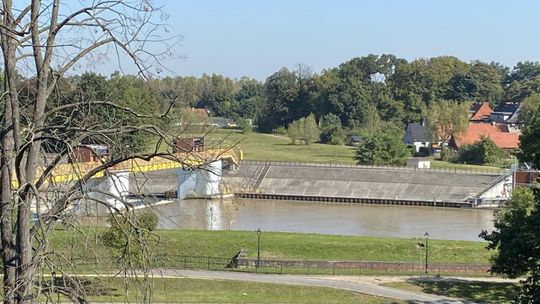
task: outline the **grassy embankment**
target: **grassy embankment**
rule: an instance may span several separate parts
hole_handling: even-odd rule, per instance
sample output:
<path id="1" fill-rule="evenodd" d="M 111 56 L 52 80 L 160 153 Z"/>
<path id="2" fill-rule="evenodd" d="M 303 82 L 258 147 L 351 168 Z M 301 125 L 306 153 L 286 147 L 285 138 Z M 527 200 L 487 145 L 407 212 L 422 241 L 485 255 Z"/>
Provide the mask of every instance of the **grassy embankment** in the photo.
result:
<path id="1" fill-rule="evenodd" d="M 217 303 L 266 303 L 364 303 L 402 303 L 393 300 L 356 293 L 348 291 L 325 288 L 249 282 L 176 278 L 153 278 L 152 283 L 152 289 L 151 302 L 158 303 Z M 142 296 L 135 281 L 126 281 L 129 288 L 127 293 L 124 288 L 124 281 L 118 278 L 102 278 L 98 279 L 90 279 L 92 285 L 100 289 L 101 296 L 88 291 L 88 300 L 94 303 L 99 302 L 113 303 L 118 302 L 141 302 Z"/>
<path id="2" fill-rule="evenodd" d="M 412 291 L 451 297 L 458 298 L 477 303 L 513 303 L 519 289 L 518 283 L 516 283 L 483 282 L 463 280 L 441 281 L 432 281 L 410 280 L 411 281 L 383 284 L 385 286 Z"/>
<path id="3" fill-rule="evenodd" d="M 358 261 L 391 261 L 418 262 L 423 252 L 415 246 L 424 239 L 413 239 L 378 237 L 365 237 L 273 232 L 263 232 L 261 236 L 261 259 L 293 260 Z M 247 256 L 252 258 L 256 257 L 257 236 L 255 232 L 247 231 L 215 231 L 193 230 L 159 230 L 155 232 L 159 238 L 159 253 L 172 258 L 176 256 L 207 256 L 229 258 L 242 249 L 246 250 Z M 462 241 L 430 240 L 429 257 L 431 262 L 477 264 L 488 264 L 490 253 L 484 249 L 485 243 L 480 242 Z M 104 229 L 87 229 L 84 234 L 66 230 L 57 230 L 52 237 L 56 253 L 61 252 L 68 257 L 91 258 L 97 256 L 107 256 L 110 252 L 100 244 L 99 236 Z"/>

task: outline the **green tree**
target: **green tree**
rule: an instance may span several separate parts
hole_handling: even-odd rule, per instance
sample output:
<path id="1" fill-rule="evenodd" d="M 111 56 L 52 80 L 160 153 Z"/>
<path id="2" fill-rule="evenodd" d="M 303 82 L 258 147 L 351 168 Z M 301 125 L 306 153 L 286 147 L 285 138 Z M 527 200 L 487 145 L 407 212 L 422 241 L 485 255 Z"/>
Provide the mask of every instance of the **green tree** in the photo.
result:
<path id="1" fill-rule="evenodd" d="M 364 114 L 364 118 L 362 124 L 362 129 L 365 130 L 365 133 L 370 136 L 374 134 L 378 131 L 381 124 L 381 120 L 380 116 L 376 107 L 372 105 L 369 105 L 366 109 Z"/>
<path id="2" fill-rule="evenodd" d="M 511 278 L 527 275 L 527 279 L 522 282 L 522 290 L 519 294 L 518 303 L 540 303 L 540 251 L 538 247 L 540 226 L 540 189 L 536 188 L 531 189 L 527 188 L 518 188 L 513 191 L 511 199 L 496 213 L 493 232 L 482 231 L 480 237 L 488 242 L 487 249 L 495 251 L 491 263 L 491 269 L 493 273 L 505 275 Z"/>
<path id="3" fill-rule="evenodd" d="M 331 144 L 336 145 L 344 143 L 345 133 L 342 127 L 341 122 L 338 116 L 332 113 L 329 113 L 321 118 L 321 122 L 320 143 Z"/>
<path id="4" fill-rule="evenodd" d="M 311 114 L 303 120 L 303 133 L 302 133 L 305 144 L 308 145 L 319 140 L 320 133 L 314 114 Z"/>
<path id="5" fill-rule="evenodd" d="M 266 90 L 266 102 L 261 112 L 258 122 L 259 129 L 264 132 L 269 132 L 280 126 L 285 126 L 296 119 L 290 115 L 290 108 L 293 103 L 295 103 L 298 97 L 300 88 L 297 75 L 286 68 L 282 68 L 282 69 L 268 77 L 265 84 Z"/>
<path id="6" fill-rule="evenodd" d="M 521 108 L 519 114 L 519 120 L 524 121 L 525 125 L 529 125 L 533 123 L 536 117 L 538 117 L 538 113 L 540 106 L 540 93 L 534 93 L 524 99 L 521 104 Z"/>
<path id="7" fill-rule="evenodd" d="M 520 161 L 525 162 L 532 163 L 533 167 L 540 168 L 540 118 L 536 117 L 536 118 L 532 124 L 528 125 L 520 136 L 520 149 L 517 154 Z"/>
<path id="8" fill-rule="evenodd" d="M 478 84 L 476 80 L 467 72 L 463 72 L 454 74 L 450 80 L 447 88 L 446 99 L 454 100 L 458 101 L 475 100 L 478 94 Z"/>
<path id="9" fill-rule="evenodd" d="M 302 139 L 303 127 L 305 118 L 303 118 L 294 121 L 288 125 L 287 130 L 287 134 L 288 136 L 291 140 L 291 144 L 295 145 L 297 141 Z"/>
<path id="10" fill-rule="evenodd" d="M 405 165 L 407 159 L 410 155 L 410 151 L 403 142 L 403 136 L 399 129 L 388 128 L 365 138 L 365 140 L 359 144 L 354 157 L 358 164 L 369 165 L 396 165 L 398 166 Z"/>
<path id="11" fill-rule="evenodd" d="M 469 103 L 459 103 L 455 101 L 442 100 L 442 101 L 431 103 L 427 110 L 426 123 L 427 130 L 431 133 L 431 137 L 434 142 L 441 140 L 444 149 L 453 135 L 465 132 L 468 125 L 468 111 L 470 107 Z"/>

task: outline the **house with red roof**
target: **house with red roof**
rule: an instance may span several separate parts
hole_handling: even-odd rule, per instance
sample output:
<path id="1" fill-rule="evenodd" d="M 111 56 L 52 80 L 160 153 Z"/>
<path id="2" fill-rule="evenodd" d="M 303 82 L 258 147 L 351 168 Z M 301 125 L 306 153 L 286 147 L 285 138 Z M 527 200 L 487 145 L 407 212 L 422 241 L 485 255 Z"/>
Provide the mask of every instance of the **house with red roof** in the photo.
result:
<path id="1" fill-rule="evenodd" d="M 467 129 L 463 134 L 455 135 L 450 139 L 449 145 L 456 149 L 460 149 L 463 145 L 472 144 L 480 140 L 482 136 L 488 137 L 500 148 L 509 150 L 513 150 L 519 148 L 519 134 L 508 132 L 508 128 L 503 124 L 488 123 L 484 122 L 485 123 L 470 123 Z"/>
<path id="2" fill-rule="evenodd" d="M 471 110 L 472 114 L 468 120 L 472 123 L 480 123 L 489 122 L 493 109 L 490 107 L 489 102 L 486 101 L 480 104 L 476 103 L 471 106 Z"/>

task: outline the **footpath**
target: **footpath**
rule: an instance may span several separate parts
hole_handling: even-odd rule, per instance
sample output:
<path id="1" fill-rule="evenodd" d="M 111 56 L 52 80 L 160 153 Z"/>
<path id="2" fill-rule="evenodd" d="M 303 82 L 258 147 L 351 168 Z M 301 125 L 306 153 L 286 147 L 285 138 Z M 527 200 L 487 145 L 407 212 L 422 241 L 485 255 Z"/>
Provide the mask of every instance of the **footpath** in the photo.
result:
<path id="1" fill-rule="evenodd" d="M 182 277 L 200 279 L 234 280 L 267 283 L 285 284 L 320 287 L 326 287 L 351 291 L 376 296 L 405 301 L 409 303 L 438 304 L 456 304 L 463 303 L 472 304 L 474 302 L 434 295 L 403 290 L 379 285 L 385 283 L 403 281 L 412 278 L 403 276 L 397 277 L 392 276 L 386 277 L 359 277 L 323 276 L 315 277 L 311 276 L 285 275 L 234 272 L 212 271 L 187 270 L 165 269 L 155 274 L 165 277 Z M 448 278 L 449 281 L 455 278 Z"/>

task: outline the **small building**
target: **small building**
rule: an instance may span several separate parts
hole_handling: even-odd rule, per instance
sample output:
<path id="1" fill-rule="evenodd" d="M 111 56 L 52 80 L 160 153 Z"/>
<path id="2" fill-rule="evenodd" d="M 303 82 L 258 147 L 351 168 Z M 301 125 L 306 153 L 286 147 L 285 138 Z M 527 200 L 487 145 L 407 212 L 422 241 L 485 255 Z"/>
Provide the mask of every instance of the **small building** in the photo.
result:
<path id="1" fill-rule="evenodd" d="M 352 145 L 357 145 L 363 142 L 364 140 L 361 136 L 357 135 L 351 135 L 349 139 L 349 143 Z"/>
<path id="2" fill-rule="evenodd" d="M 83 145 L 80 145 L 75 148 L 72 153 L 70 161 L 76 163 L 83 162 L 95 162 L 102 161 L 110 159 L 111 154 L 108 145 L 95 144 L 87 144 Z"/>
<path id="3" fill-rule="evenodd" d="M 200 152 L 204 151 L 205 144 L 204 143 L 204 137 L 181 138 L 177 137 L 173 141 L 174 152 Z"/>
<path id="4" fill-rule="evenodd" d="M 430 147 L 430 139 L 428 133 L 424 124 L 418 123 L 408 123 L 406 133 L 404 139 L 404 143 L 407 145 L 414 145 L 414 153 L 418 153 L 422 147 L 426 148 Z"/>
<path id="5" fill-rule="evenodd" d="M 414 158 L 409 158 L 407 161 L 407 167 L 412 167 L 420 169 L 430 169 L 430 161 L 428 158 L 416 157 L 412 157 Z"/>

